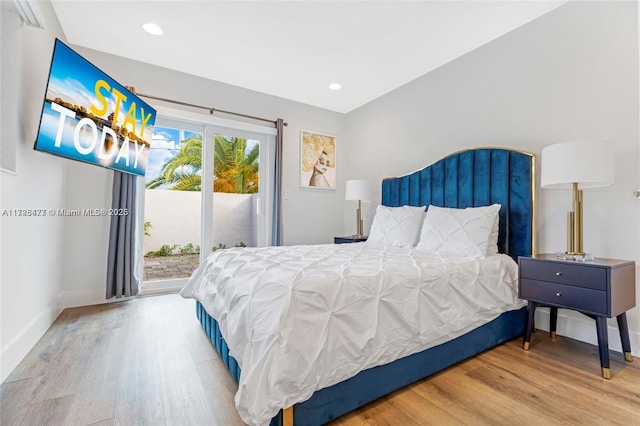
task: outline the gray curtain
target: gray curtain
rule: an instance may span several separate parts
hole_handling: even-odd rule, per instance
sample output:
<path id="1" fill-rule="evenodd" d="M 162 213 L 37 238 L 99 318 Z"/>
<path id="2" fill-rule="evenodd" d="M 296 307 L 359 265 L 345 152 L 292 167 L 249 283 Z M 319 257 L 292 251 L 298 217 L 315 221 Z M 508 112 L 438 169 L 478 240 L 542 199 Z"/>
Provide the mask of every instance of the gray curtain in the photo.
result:
<path id="1" fill-rule="evenodd" d="M 282 245 L 283 234 L 282 217 L 282 163 L 283 141 L 283 136 L 284 120 L 280 118 L 275 121 L 277 131 L 275 153 L 274 181 L 273 204 L 272 242 L 272 245 L 277 246 Z"/>
<path id="2" fill-rule="evenodd" d="M 114 175 L 112 195 L 112 209 L 117 212 L 126 209 L 127 214 L 119 215 L 115 214 L 111 216 L 107 273 L 106 298 L 135 296 L 139 291 L 139 280 L 135 269 L 136 243 L 136 232 L 137 176 L 116 171 Z"/>

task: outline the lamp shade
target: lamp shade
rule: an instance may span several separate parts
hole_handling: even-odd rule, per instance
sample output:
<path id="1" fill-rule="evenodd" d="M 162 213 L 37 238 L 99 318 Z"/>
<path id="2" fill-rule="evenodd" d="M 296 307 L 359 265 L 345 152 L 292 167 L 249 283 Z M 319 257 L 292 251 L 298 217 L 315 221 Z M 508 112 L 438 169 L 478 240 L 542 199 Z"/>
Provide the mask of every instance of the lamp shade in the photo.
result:
<path id="1" fill-rule="evenodd" d="M 345 200 L 355 200 L 368 201 L 372 200 L 373 196 L 373 187 L 370 181 L 364 180 L 346 180 L 346 189 Z"/>
<path id="2" fill-rule="evenodd" d="M 570 141 L 548 146 L 542 149 L 541 164 L 541 184 L 542 188 L 571 189 L 573 183 L 578 183 L 579 189 L 611 186 L 614 182 L 614 143 L 602 141 Z"/>

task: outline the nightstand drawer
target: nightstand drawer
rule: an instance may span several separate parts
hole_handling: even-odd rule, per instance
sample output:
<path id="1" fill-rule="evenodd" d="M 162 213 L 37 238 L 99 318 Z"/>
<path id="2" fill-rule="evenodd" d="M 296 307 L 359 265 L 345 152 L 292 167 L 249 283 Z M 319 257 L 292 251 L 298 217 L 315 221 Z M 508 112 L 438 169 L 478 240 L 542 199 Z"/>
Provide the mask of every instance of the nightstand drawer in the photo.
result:
<path id="1" fill-rule="evenodd" d="M 528 279 L 522 279 L 520 282 L 520 298 L 567 308 L 597 314 L 607 314 L 607 301 L 606 292 L 566 285 Z"/>
<path id="2" fill-rule="evenodd" d="M 607 269 L 582 263 L 573 265 L 566 262 L 539 261 L 530 259 L 523 259 L 520 263 L 520 277 L 525 278 L 553 283 L 565 284 L 598 290 L 606 291 L 607 279 Z"/>

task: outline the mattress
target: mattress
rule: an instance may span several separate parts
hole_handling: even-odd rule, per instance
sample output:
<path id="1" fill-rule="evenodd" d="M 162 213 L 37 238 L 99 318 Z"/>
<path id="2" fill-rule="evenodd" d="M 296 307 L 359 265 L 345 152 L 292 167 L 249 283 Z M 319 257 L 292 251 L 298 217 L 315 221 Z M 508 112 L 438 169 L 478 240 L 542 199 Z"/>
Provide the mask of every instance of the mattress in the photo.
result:
<path id="1" fill-rule="evenodd" d="M 348 379 L 363 370 L 387 363 L 448 341 L 492 320 L 504 312 L 520 308 L 525 304 L 517 298 L 517 264 L 507 255 L 496 255 L 481 259 L 459 258 L 367 243 L 352 244 L 225 249 L 212 253 L 194 273 L 181 293 L 185 297 L 197 299 L 219 324 L 221 333 L 242 370 L 235 400 L 238 411 L 247 424 L 265 424 L 283 408 L 308 399 L 315 391 Z"/>

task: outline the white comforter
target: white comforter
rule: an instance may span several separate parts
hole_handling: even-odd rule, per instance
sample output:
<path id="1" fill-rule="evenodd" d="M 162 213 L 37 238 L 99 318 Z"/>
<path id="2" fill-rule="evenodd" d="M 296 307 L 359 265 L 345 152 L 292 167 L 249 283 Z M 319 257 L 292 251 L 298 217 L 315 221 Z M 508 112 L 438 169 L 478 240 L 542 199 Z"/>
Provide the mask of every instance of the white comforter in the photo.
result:
<path id="1" fill-rule="evenodd" d="M 239 388 L 235 398 L 237 408 L 244 422 L 258 425 L 267 423 L 280 409 L 308 399 L 316 391 L 352 377 L 361 370 L 384 364 L 455 338 L 495 318 L 503 312 L 524 306 L 517 296 L 517 264 L 507 255 L 496 255 L 480 260 L 445 257 L 413 250 L 360 243 L 354 244 L 225 249 L 214 252 L 195 272 L 181 293 L 185 297 L 198 299 L 211 316 L 218 320 L 222 334 L 241 369 Z"/>

